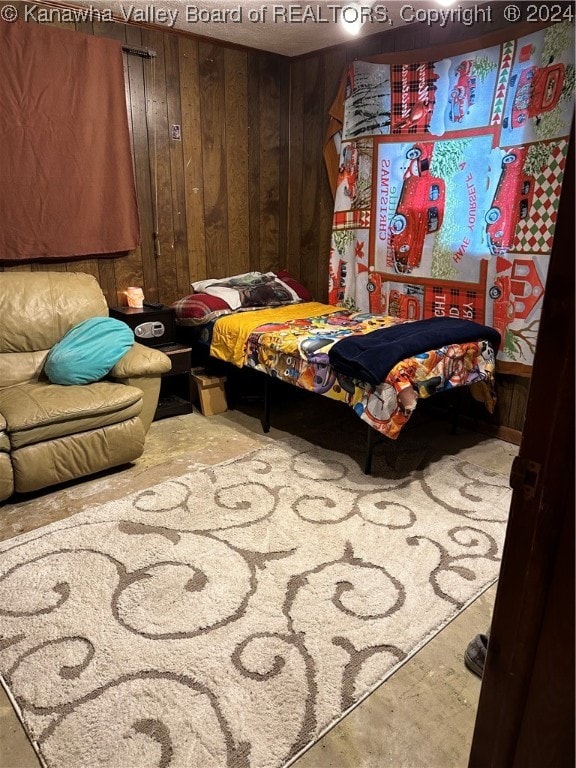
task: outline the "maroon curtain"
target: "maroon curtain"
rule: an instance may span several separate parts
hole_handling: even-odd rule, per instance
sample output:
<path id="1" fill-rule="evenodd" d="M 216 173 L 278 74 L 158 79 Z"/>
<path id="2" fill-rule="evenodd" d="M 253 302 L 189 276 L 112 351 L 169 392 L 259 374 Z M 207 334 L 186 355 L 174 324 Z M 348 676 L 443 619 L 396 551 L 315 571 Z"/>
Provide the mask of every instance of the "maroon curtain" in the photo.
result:
<path id="1" fill-rule="evenodd" d="M 3 23 L 0 30 L 0 260 L 28 260 L 123 252 L 135 248 L 139 241 L 139 224 L 127 118 L 121 43 L 115 41 L 30 23 Z"/>

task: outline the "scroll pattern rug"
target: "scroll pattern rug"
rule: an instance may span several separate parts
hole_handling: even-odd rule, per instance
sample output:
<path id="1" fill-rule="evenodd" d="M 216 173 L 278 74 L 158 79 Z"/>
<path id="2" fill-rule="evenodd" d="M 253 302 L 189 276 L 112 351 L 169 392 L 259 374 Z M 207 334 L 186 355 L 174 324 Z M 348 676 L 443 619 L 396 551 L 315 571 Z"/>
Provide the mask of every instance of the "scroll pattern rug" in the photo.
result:
<path id="1" fill-rule="evenodd" d="M 271 768 L 287 764 L 387 677 L 496 578 L 509 504 L 507 478 L 455 457 L 443 457 L 412 473 L 367 478 L 352 459 L 296 439 L 273 442 L 239 459 L 198 470 L 3 543 L 0 549 L 0 673 L 42 758 L 51 768 L 134 767 Z"/>

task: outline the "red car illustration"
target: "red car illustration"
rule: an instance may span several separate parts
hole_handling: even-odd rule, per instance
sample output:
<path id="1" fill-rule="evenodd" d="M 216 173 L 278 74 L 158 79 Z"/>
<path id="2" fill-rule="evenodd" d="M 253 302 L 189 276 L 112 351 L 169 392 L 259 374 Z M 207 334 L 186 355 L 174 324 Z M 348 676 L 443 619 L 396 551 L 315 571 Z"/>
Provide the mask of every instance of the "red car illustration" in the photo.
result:
<path id="1" fill-rule="evenodd" d="M 414 145 L 405 155 L 411 162 L 404 176 L 404 181 L 396 211 L 390 222 L 390 245 L 393 252 L 394 270 L 400 274 L 407 274 L 420 265 L 425 236 L 440 229 L 444 215 L 445 197 L 445 182 L 440 178 L 430 175 L 429 170 L 434 144 Z"/>
<path id="2" fill-rule="evenodd" d="M 510 276 L 504 274 L 496 276 L 494 283 L 489 290 L 489 296 L 494 300 L 493 309 L 492 325 L 504 335 L 509 324 L 516 318 L 526 320 L 532 312 L 536 304 L 541 300 L 544 290 L 543 285 L 532 261 L 523 259 L 514 259 Z"/>
<path id="3" fill-rule="evenodd" d="M 490 290 L 493 291 L 495 296 L 497 291 L 499 297 L 494 300 L 492 308 L 492 319 L 491 326 L 497 329 L 504 338 L 508 326 L 514 319 L 515 315 L 514 310 L 514 302 L 509 289 L 509 278 L 505 276 L 496 278 L 494 287 Z"/>
<path id="4" fill-rule="evenodd" d="M 417 298 L 395 289 L 391 289 L 389 295 L 389 301 L 388 314 L 392 316 L 408 320 L 416 320 L 420 319 L 420 304 Z"/>
<path id="5" fill-rule="evenodd" d="M 420 176 L 428 172 L 434 149 L 434 142 L 428 142 L 430 143 L 416 144 L 407 151 L 406 157 L 410 162 L 404 173 L 404 181 L 414 176 Z"/>
<path id="6" fill-rule="evenodd" d="M 533 66 L 523 69 L 520 74 L 513 101 L 510 116 L 505 117 L 502 124 L 504 128 L 517 128 L 523 126 L 528 119 L 535 118 L 539 124 L 541 114 L 550 111 L 555 108 L 560 98 L 565 79 L 565 66 L 561 63 L 540 67 Z M 514 75 L 510 80 L 510 87 L 514 87 L 518 76 Z"/>
<path id="7" fill-rule="evenodd" d="M 385 311 L 385 299 L 383 302 L 382 289 L 382 275 L 376 271 L 372 265 L 369 270 L 367 285 L 367 290 L 369 294 L 369 311 L 373 313 L 380 314 Z"/>
<path id="8" fill-rule="evenodd" d="M 491 253 L 497 255 L 506 253 L 512 246 L 519 221 L 526 218 L 531 207 L 534 190 L 534 177 L 522 173 L 528 150 L 524 147 L 518 147 L 506 154 L 502 160 L 502 169 L 491 207 L 486 213 L 487 233 L 488 245 Z"/>
<path id="9" fill-rule="evenodd" d="M 381 314 L 385 312 L 390 316 L 398 317 L 409 320 L 415 320 L 420 319 L 421 309 L 419 300 L 415 295 L 411 295 L 395 288 L 389 291 L 388 301 L 386 301 L 386 297 L 382 290 L 383 285 L 382 274 L 375 271 L 373 267 L 370 267 L 368 276 L 367 289 L 369 293 L 369 312 L 377 314 Z M 386 312 L 386 303 L 388 308 Z"/>
<path id="10" fill-rule="evenodd" d="M 343 192 L 347 197 L 354 198 L 357 192 L 359 152 L 355 144 L 347 144 L 343 150 L 341 164 L 339 170 L 339 176 L 344 182 Z"/>
<path id="11" fill-rule="evenodd" d="M 330 264 L 329 269 L 329 286 L 328 303 L 335 306 L 344 300 L 346 280 L 346 263 L 340 258 L 335 273 Z"/>
<path id="12" fill-rule="evenodd" d="M 464 60 L 456 67 L 456 72 L 458 76 L 450 97 L 450 104 L 449 117 L 452 122 L 461 122 L 465 116 L 469 113 L 469 108 L 475 103 L 476 93 L 476 77 L 472 76 L 473 60 Z"/>

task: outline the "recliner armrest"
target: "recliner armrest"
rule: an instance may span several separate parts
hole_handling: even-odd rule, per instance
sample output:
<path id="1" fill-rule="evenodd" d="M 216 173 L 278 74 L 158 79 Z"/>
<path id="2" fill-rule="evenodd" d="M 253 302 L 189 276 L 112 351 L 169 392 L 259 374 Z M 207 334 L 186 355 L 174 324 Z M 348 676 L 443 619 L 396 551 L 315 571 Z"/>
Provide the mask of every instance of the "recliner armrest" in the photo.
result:
<path id="1" fill-rule="evenodd" d="M 172 366 L 171 358 L 159 350 L 142 345 L 138 343 L 134 343 L 133 347 L 121 358 L 107 375 L 112 379 L 126 385 L 138 387 L 143 392 L 143 405 L 140 417 L 146 433 L 153 419 L 157 405 L 160 391 L 161 375 L 170 371 Z"/>
<path id="2" fill-rule="evenodd" d="M 123 379 L 139 377 L 155 376 L 159 376 L 170 371 L 172 364 L 170 358 L 160 350 L 142 345 L 136 342 L 133 346 L 114 366 L 111 370 L 108 375 L 115 379 Z"/>

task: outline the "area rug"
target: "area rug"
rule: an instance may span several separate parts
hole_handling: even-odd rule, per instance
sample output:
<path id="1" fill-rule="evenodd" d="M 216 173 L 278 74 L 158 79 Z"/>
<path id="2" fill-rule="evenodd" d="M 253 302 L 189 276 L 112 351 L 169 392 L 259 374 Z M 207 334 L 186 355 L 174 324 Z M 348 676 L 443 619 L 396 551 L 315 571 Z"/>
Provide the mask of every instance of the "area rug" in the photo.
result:
<path id="1" fill-rule="evenodd" d="M 365 476 L 355 461 L 294 438 L 270 443 L 244 457 L 193 472 L 5 542 L 0 548 L 0 673 L 42 761 L 51 768 L 145 768 L 152 766 L 179 768 L 271 768 L 288 765 L 434 635 L 496 579 L 510 498 L 507 478 L 453 456 L 442 457 L 413 472 Z"/>

